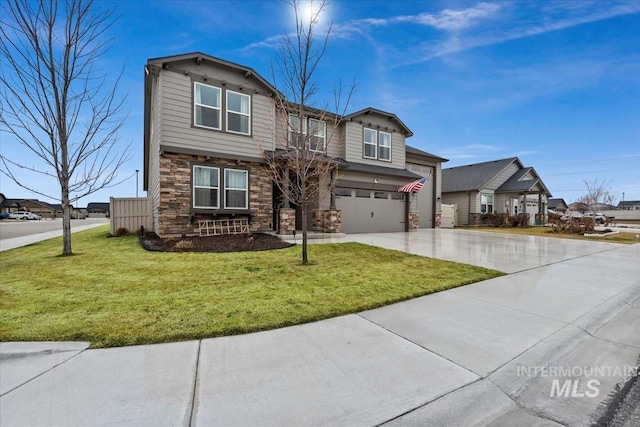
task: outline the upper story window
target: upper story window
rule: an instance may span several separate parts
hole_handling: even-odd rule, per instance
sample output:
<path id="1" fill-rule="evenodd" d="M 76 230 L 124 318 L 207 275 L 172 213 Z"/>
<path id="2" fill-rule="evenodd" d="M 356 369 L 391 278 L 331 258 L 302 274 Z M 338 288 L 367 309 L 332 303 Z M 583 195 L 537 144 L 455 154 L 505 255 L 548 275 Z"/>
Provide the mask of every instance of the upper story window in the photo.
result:
<path id="1" fill-rule="evenodd" d="M 380 131 L 379 134 L 379 156 L 380 160 L 391 161 L 391 135 L 392 134 Z"/>
<path id="2" fill-rule="evenodd" d="M 377 159 L 377 131 L 369 128 L 364 128 L 364 157 L 366 158 Z"/>
<path id="3" fill-rule="evenodd" d="M 194 208 L 219 208 L 219 168 L 202 166 L 193 166 L 193 204 Z"/>
<path id="4" fill-rule="evenodd" d="M 195 82 L 194 93 L 195 93 L 194 100 L 194 125 L 219 130 L 221 129 L 221 90 L 217 87 L 206 85 L 201 83 Z"/>
<path id="5" fill-rule="evenodd" d="M 364 128 L 364 146 L 363 157 L 370 159 L 377 159 L 385 161 L 391 161 L 391 134 L 389 133 L 368 128 Z"/>
<path id="6" fill-rule="evenodd" d="M 216 130 L 224 130 L 231 133 L 246 135 L 251 135 L 251 96 L 246 94 L 236 92 L 231 90 L 225 89 L 223 98 L 223 89 L 218 87 L 194 81 L 194 126 Z"/>
<path id="7" fill-rule="evenodd" d="M 237 133 L 248 135 L 250 134 L 250 126 L 251 96 L 227 90 L 226 94 L 227 100 L 227 131 Z"/>
<path id="8" fill-rule="evenodd" d="M 326 148 L 326 123 L 319 120 L 308 118 L 301 118 L 295 115 L 289 115 L 289 141 L 290 145 L 301 148 L 306 145 L 310 151 L 324 152 Z"/>

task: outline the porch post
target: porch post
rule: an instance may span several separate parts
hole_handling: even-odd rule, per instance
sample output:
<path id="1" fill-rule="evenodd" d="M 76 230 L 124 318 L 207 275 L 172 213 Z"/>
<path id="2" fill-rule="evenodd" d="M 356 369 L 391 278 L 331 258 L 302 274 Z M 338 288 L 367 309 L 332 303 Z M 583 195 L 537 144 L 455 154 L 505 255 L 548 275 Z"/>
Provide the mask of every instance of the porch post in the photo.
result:
<path id="1" fill-rule="evenodd" d="M 329 187 L 330 193 L 330 209 L 334 210 L 336 209 L 335 202 L 335 178 L 337 174 L 336 172 L 335 174 L 333 168 L 330 172 L 330 189 Z M 335 171 L 337 172 L 337 166 Z"/>
<path id="2" fill-rule="evenodd" d="M 285 168 L 283 172 L 284 174 L 283 180 L 284 186 L 287 191 L 284 191 L 283 193 L 284 198 L 283 203 L 283 209 L 289 209 L 290 207 L 290 203 L 288 195 L 288 190 L 290 185 L 289 180 L 289 169 Z"/>

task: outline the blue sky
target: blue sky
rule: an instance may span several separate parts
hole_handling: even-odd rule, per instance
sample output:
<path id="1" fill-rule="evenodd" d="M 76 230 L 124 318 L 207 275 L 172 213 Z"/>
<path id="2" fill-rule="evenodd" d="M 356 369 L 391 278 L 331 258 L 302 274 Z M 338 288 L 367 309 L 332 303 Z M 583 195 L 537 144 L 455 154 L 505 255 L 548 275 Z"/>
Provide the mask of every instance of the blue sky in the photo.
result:
<path id="1" fill-rule="evenodd" d="M 394 113 L 415 133 L 407 142 L 413 146 L 451 160 L 443 165 L 448 167 L 518 156 L 526 166 L 534 166 L 552 193 L 570 203 L 586 192 L 583 179 L 607 181 L 616 200 L 640 200 L 640 1 L 514 1 L 508 2 L 440 1 L 336 1 L 330 3 L 322 23 L 333 22 L 333 36 L 317 76 L 322 89 L 316 98 L 318 106 L 332 101 L 332 83 L 357 79 L 358 85 L 348 110 L 352 112 L 369 106 Z M 115 73 L 125 66 L 120 91 L 127 96 L 128 119 L 120 134 L 122 147 L 131 142 L 130 159 L 118 173 L 123 183 L 82 199 L 79 204 L 135 195 L 135 169 L 142 170 L 143 102 L 143 67 L 147 59 L 198 51 L 248 66 L 270 80 L 278 37 L 292 29 L 293 19 L 290 8 L 280 1 L 118 1 L 97 1 L 98 7 L 114 4 L 121 18 L 113 28 L 114 46 L 103 64 Z M 8 197 L 44 198 L 19 188 L 3 174 L 0 178 L 0 191 Z M 17 150 L 10 135 L 2 133 L 2 154 L 24 156 L 24 150 Z M 56 184 L 27 176 L 28 183 L 57 195 Z"/>

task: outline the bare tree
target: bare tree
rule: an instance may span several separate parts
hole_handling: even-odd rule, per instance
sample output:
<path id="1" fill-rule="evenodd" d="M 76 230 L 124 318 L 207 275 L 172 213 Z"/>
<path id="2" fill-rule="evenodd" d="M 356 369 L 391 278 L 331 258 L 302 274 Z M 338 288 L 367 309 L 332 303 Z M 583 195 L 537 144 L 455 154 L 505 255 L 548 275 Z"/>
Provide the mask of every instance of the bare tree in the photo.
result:
<path id="1" fill-rule="evenodd" d="M 109 70 L 99 70 L 99 62 L 112 45 L 106 33 L 115 22 L 114 11 L 96 9 L 92 0 L 66 0 L 62 6 L 55 0 L 12 0 L 4 4 L 0 29 L 0 50 L 3 64 L 0 76 L 2 109 L 0 115 L 2 131 L 11 133 L 23 147 L 28 148 L 42 163 L 37 166 L 27 166 L 24 161 L 0 155 L 4 168 L 2 172 L 22 187 L 41 195 L 61 202 L 63 213 L 63 255 L 72 254 L 70 223 L 70 194 L 76 194 L 76 199 L 117 184 L 117 170 L 127 159 L 127 148 L 120 153 L 116 153 L 117 134 L 125 118 L 121 111 L 123 100 L 115 96 L 122 70 L 112 84 L 108 84 Z M 61 194 L 54 196 L 26 184 L 19 174 L 20 169 L 58 180 Z"/>
<path id="2" fill-rule="evenodd" d="M 326 0 L 319 3 L 292 0 L 290 4 L 294 11 L 296 23 L 294 34 L 283 36 L 277 55 L 274 78 L 279 93 L 276 97 L 276 108 L 281 120 L 277 121 L 280 125 L 275 131 L 275 151 L 265 153 L 265 159 L 274 181 L 284 197 L 285 207 L 290 203 L 295 204 L 301 211 L 302 245 L 302 264 L 308 264 L 307 241 L 308 209 L 318 199 L 323 188 L 331 191 L 333 183 L 332 174 L 339 162 L 331 148 L 340 121 L 355 88 L 355 79 L 343 96 L 342 84 L 338 83 L 334 88 L 333 112 L 328 112 L 327 104 L 321 108 L 315 108 L 314 97 L 319 89 L 314 77 L 326 49 L 331 32 L 330 24 L 320 37 L 316 35 L 319 20 L 327 5 Z"/>
<path id="3" fill-rule="evenodd" d="M 592 215 L 595 221 L 597 211 L 602 210 L 608 205 L 612 205 L 615 200 L 615 196 L 611 193 L 610 186 L 610 182 L 600 181 L 597 178 L 592 181 L 584 180 L 587 192 L 577 200 L 577 203 L 582 204 Z"/>

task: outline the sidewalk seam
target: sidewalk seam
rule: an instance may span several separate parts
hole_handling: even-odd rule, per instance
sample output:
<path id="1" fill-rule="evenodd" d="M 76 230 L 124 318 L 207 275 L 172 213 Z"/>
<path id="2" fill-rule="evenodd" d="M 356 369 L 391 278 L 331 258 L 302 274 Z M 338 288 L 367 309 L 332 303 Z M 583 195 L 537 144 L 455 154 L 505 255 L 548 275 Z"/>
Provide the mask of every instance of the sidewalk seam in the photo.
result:
<path id="1" fill-rule="evenodd" d="M 196 361 L 195 370 L 194 381 L 191 398 L 191 403 L 190 414 L 188 424 L 189 427 L 193 425 L 194 412 L 196 407 L 195 403 L 198 384 L 199 365 L 200 355 L 202 340 L 198 340 L 198 347 L 196 355 Z"/>
<path id="2" fill-rule="evenodd" d="M 77 353 L 68 358 L 33 377 L 24 382 L 9 390 L 4 393 L 0 394 L 0 398 L 1 397 L 5 396 L 29 383 L 38 378 L 58 367 L 66 363 L 87 350 L 88 349 L 82 349 Z"/>

